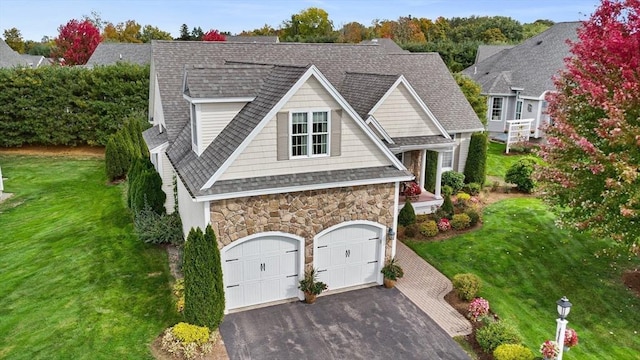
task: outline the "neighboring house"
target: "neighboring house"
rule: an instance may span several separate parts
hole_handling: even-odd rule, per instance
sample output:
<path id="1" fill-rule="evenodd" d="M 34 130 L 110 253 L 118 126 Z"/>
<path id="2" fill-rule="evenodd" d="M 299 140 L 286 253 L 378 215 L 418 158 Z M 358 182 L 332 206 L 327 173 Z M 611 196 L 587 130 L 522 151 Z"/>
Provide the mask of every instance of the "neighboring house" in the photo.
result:
<path id="1" fill-rule="evenodd" d="M 151 61 L 151 44 L 147 43 L 129 43 L 107 42 L 101 42 L 96 48 L 87 62 L 86 66 L 88 67 L 104 65 L 112 65 L 121 62 L 127 62 L 140 65 L 148 65 Z"/>
<path id="2" fill-rule="evenodd" d="M 28 61 L 20 54 L 12 49 L 4 40 L 0 38 L 0 68 L 24 67 L 28 67 L 29 65 Z"/>
<path id="3" fill-rule="evenodd" d="M 52 64 L 51 59 L 45 58 L 44 56 L 40 55 L 21 54 L 22 57 L 27 63 L 31 68 L 37 68 L 43 66 L 49 66 Z"/>
<path id="4" fill-rule="evenodd" d="M 478 47 L 474 64 L 477 64 L 498 53 L 504 50 L 512 49 L 516 45 L 480 45 Z"/>
<path id="5" fill-rule="evenodd" d="M 438 180 L 445 169 L 463 170 L 471 134 L 484 129 L 438 54 L 390 54 L 378 45 L 153 41 L 152 50 L 149 114 L 153 126 L 143 134 L 151 153 L 151 159 L 163 179 L 167 211 L 173 211 L 174 178 L 178 205 L 185 235 L 191 228 L 212 225 L 221 248 L 227 310 L 303 296 L 297 287 L 305 268 L 315 267 L 331 290 L 381 283 L 383 260 L 394 255 L 397 215 L 405 200 L 398 194 L 402 182 L 414 180 L 424 185 L 426 150 L 438 153 Z M 429 204 L 441 204 L 439 179 L 434 194 L 428 194 Z"/>
<path id="6" fill-rule="evenodd" d="M 409 53 L 409 51 L 403 49 L 393 40 L 389 38 L 377 38 L 360 42 L 360 44 L 365 45 L 378 45 L 384 48 L 388 54 L 399 53 Z"/>
<path id="7" fill-rule="evenodd" d="M 462 72 L 471 77 L 481 85 L 483 93 L 488 99 L 487 128 L 490 133 L 500 133 L 508 131 L 507 120 L 534 119 L 531 126 L 532 136 L 537 138 L 544 136 L 540 127 L 550 121 L 546 111 L 547 103 L 544 98 L 549 91 L 554 91 L 553 77 L 564 68 L 564 59 L 571 55 L 567 40 L 577 41 L 577 30 L 582 22 L 566 22 L 555 24 L 545 31 L 512 48 L 498 47 L 480 47 L 478 51 L 477 62 Z"/>

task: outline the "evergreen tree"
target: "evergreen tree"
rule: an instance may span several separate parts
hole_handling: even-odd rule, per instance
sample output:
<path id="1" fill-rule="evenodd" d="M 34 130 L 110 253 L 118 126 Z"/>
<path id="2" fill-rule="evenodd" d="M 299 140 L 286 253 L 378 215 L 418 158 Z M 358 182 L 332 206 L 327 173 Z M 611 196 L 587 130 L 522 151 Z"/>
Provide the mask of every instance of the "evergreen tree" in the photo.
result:
<path id="1" fill-rule="evenodd" d="M 130 185 L 132 187 L 131 192 L 131 198 L 130 205 L 132 209 L 135 212 L 142 210 L 146 205 L 158 214 L 163 214 L 166 212 L 164 205 L 166 199 L 166 195 L 162 189 L 162 179 L 155 169 L 148 169 L 141 172 Z"/>
<path id="2" fill-rule="evenodd" d="M 188 27 L 186 24 L 182 24 L 180 30 L 180 36 L 175 40 L 179 40 L 186 41 L 190 40 L 189 28 Z"/>
<path id="3" fill-rule="evenodd" d="M 222 319 L 224 307 L 224 295 L 218 293 L 220 286 L 216 284 L 216 278 L 221 276 L 221 270 L 220 261 L 215 260 L 217 246 L 215 240 L 215 236 L 209 226 L 204 235 L 200 228 L 190 230 L 185 246 L 184 257 L 185 300 L 184 315 L 187 322 L 195 325 L 206 326 L 212 329 L 216 329 Z"/>
<path id="4" fill-rule="evenodd" d="M 465 175 L 465 183 L 477 183 L 484 186 L 486 175 L 487 142 L 487 133 L 474 133 L 471 137 L 467 159 L 465 165 L 464 175 Z"/>
<path id="5" fill-rule="evenodd" d="M 205 231 L 205 241 L 213 243 L 212 249 L 214 280 L 214 292 L 212 296 L 214 300 L 213 319 L 213 324 L 216 328 L 220 323 L 224 315 L 225 303 L 222 269 L 220 250 L 218 248 L 216 236 L 210 225 L 208 225 Z"/>
<path id="6" fill-rule="evenodd" d="M 426 158 L 425 181 L 425 189 L 433 194 L 435 191 L 436 180 L 437 172 L 437 152 L 433 151 L 426 151 Z"/>
<path id="7" fill-rule="evenodd" d="M 404 206 L 400 211 L 398 215 L 398 223 L 403 226 L 407 226 L 415 223 L 416 221 L 416 216 L 415 211 L 410 201 L 408 200 L 407 199 Z"/>
<path id="8" fill-rule="evenodd" d="M 123 158 L 122 153 L 119 149 L 116 138 L 116 134 L 110 136 L 105 149 L 105 160 L 106 174 L 109 181 L 112 182 L 118 179 L 123 177 Z"/>

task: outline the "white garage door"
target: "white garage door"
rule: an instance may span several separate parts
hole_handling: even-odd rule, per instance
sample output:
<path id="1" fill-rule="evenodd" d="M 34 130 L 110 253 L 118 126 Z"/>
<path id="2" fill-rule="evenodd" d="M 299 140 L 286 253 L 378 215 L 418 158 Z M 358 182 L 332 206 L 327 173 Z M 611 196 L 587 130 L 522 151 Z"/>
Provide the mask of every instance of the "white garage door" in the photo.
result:
<path id="1" fill-rule="evenodd" d="M 226 305 L 228 310 L 236 308 L 296 297 L 298 296 L 299 250 L 299 240 L 277 235 L 265 235 L 242 242 L 230 248 L 224 252 L 223 269 Z"/>
<path id="2" fill-rule="evenodd" d="M 321 236 L 315 241 L 314 258 L 314 264 L 318 271 L 319 279 L 328 285 L 329 290 L 333 290 L 346 287 L 376 282 L 380 272 L 379 261 L 382 241 L 380 228 L 365 224 L 352 224 L 337 228 Z"/>

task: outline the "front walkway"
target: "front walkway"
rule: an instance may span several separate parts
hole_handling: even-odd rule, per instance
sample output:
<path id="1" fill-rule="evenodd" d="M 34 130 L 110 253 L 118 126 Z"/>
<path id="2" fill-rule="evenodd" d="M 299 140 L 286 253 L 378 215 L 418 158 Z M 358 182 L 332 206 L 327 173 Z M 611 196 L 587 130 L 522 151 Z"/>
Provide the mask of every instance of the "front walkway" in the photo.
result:
<path id="1" fill-rule="evenodd" d="M 467 335 L 472 332 L 472 327 L 469 321 L 453 308 L 444 300 L 444 296 L 451 291 L 453 287 L 451 281 L 400 241 L 397 240 L 396 257 L 404 271 L 404 277 L 398 280 L 396 287 L 423 311 L 427 314 L 446 332 L 451 336 Z"/>

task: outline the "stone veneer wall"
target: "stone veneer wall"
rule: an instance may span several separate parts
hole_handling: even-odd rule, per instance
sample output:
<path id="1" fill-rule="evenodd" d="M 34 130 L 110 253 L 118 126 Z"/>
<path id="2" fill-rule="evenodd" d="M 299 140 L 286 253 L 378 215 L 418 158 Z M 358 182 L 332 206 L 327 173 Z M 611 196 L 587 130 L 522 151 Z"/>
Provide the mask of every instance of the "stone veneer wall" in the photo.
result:
<path id="1" fill-rule="evenodd" d="M 305 238 L 305 263 L 310 264 L 312 260 L 313 237 L 324 229 L 346 221 L 359 220 L 369 220 L 389 227 L 393 226 L 393 215 L 395 183 L 340 188 L 238 198 L 211 202 L 210 207 L 212 227 L 216 234 L 221 248 L 235 241 L 252 234 L 270 231 L 278 231 L 297 235 Z M 391 242 L 388 238 L 384 255 L 390 254 Z"/>
<path id="2" fill-rule="evenodd" d="M 415 177 L 415 182 L 420 184 L 420 180 L 422 176 L 421 168 L 422 164 L 422 150 L 413 150 L 406 153 L 405 156 L 410 156 L 410 159 L 408 169 Z"/>

